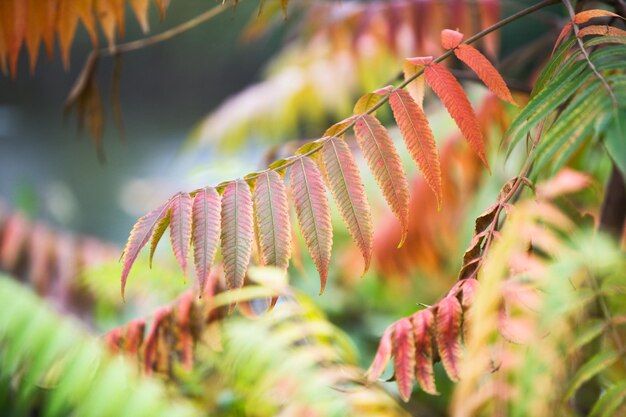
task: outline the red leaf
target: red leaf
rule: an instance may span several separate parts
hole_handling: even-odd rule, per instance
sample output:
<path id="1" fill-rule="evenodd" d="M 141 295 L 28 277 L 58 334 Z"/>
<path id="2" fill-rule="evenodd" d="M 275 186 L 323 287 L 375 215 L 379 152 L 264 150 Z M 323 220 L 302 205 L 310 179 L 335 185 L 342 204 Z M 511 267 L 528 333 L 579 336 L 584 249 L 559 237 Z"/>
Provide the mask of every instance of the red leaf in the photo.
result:
<path id="1" fill-rule="evenodd" d="M 488 169 L 490 168 L 486 159 L 484 142 L 479 122 L 473 109 L 462 87 L 453 75 L 441 64 L 431 63 L 425 70 L 425 76 L 427 82 L 439 97 L 468 142 L 471 149 L 475 151 Z"/>
<path id="2" fill-rule="evenodd" d="M 461 303 L 463 308 L 466 309 L 470 308 L 473 302 L 479 283 L 477 279 L 464 279 L 462 285 L 462 294 Z"/>
<path id="3" fill-rule="evenodd" d="M 370 209 L 365 193 L 364 187 L 351 152 L 345 141 L 334 136 L 326 142 L 322 150 L 324 164 L 327 174 L 328 184 L 342 218 L 346 224 L 351 235 L 359 247 L 365 263 L 363 274 L 365 274 L 369 268 L 373 243 L 372 238 L 373 233 Z"/>
<path id="4" fill-rule="evenodd" d="M 387 131 L 375 117 L 370 115 L 364 115 L 357 120 L 354 129 L 356 138 L 366 161 L 378 184 L 381 189 L 386 200 L 400 223 L 402 232 L 399 247 L 403 244 L 408 231 L 409 199 L 409 185 L 402 166 L 402 162 Z"/>
<path id="5" fill-rule="evenodd" d="M 438 303 L 437 312 L 436 336 L 439 353 L 444 367 L 448 375 L 452 381 L 458 381 L 459 377 L 459 365 L 461 353 L 460 338 L 462 311 L 461 306 L 456 297 L 452 296 L 447 296 Z"/>
<path id="6" fill-rule="evenodd" d="M 493 93 L 502 100 L 517 106 L 517 104 L 513 98 L 505 82 L 497 70 L 493 66 L 486 57 L 473 47 L 469 45 L 461 44 L 453 51 L 459 59 L 470 67 Z"/>
<path id="7" fill-rule="evenodd" d="M 412 390 L 413 381 L 415 373 L 415 343 L 413 335 L 413 330 L 411 322 L 409 318 L 405 318 L 395 322 L 394 335 L 393 350 L 396 381 L 401 398 L 406 402 L 409 400 Z"/>
<path id="8" fill-rule="evenodd" d="M 132 320 L 126 327 L 124 345 L 124 351 L 132 355 L 136 355 L 143 341 L 145 330 L 145 320 Z"/>
<path id="9" fill-rule="evenodd" d="M 221 197 L 213 187 L 207 187 L 198 191 L 194 197 L 192 209 L 192 240 L 194 248 L 194 262 L 199 285 L 200 298 L 204 293 L 208 277 L 217 251 L 221 230 Z"/>
<path id="10" fill-rule="evenodd" d="M 434 321 L 434 317 L 430 309 L 426 309 L 417 312 L 411 316 L 413 326 L 415 342 L 416 360 L 415 372 L 416 378 L 423 390 L 428 393 L 434 395 L 438 394 L 435 384 L 433 366 L 433 347 L 432 333 Z"/>
<path id="11" fill-rule="evenodd" d="M 144 372 L 148 375 L 152 373 L 154 366 L 158 362 L 159 344 L 161 337 L 160 333 L 163 333 L 166 323 L 170 318 L 171 311 L 169 307 L 163 307 L 157 311 L 151 328 L 146 338 L 144 352 Z"/>
<path id="12" fill-rule="evenodd" d="M 26 32 L 27 4 L 25 0 L 5 0 L 0 3 L 0 29 L 3 33 L 2 34 L 8 55 L 11 75 L 14 79 L 17 74 L 17 64 L 19 55 Z"/>
<path id="13" fill-rule="evenodd" d="M 389 99 L 393 114 L 396 120 L 407 147 L 413 159 L 417 162 L 426 181 L 435 194 L 439 207 L 441 206 L 442 198 L 442 184 L 440 163 L 435 141 L 431 130 L 423 110 L 416 104 L 407 92 L 403 90 L 396 89 L 391 91 Z"/>
<path id="14" fill-rule="evenodd" d="M 457 31 L 448 29 L 444 29 L 441 33 L 441 42 L 442 46 L 446 49 L 451 49 L 455 48 L 460 45 L 463 39 L 463 34 Z"/>
<path id="15" fill-rule="evenodd" d="M 317 166 L 310 158 L 301 157 L 291 166 L 290 179 L 290 185 L 299 225 L 308 249 L 320 275 L 321 288 L 320 293 L 324 291 L 328 274 L 332 244 L 332 228 L 329 205 L 321 174 Z"/>
<path id="16" fill-rule="evenodd" d="M 248 184 L 241 179 L 228 184 L 224 190 L 222 198 L 222 209 L 221 236 L 222 252 L 226 282 L 229 289 L 242 287 L 251 256 L 254 236 L 252 197 Z"/>
<path id="17" fill-rule="evenodd" d="M 171 203 L 171 212 L 170 217 L 171 221 L 170 228 L 170 239 L 175 256 L 184 273 L 186 273 L 187 261 L 191 239 L 192 213 L 192 199 L 189 194 L 180 192 L 175 196 Z"/>
<path id="18" fill-rule="evenodd" d="M 276 171 L 267 171 L 257 178 L 254 196 L 254 209 L 258 228 L 259 248 L 263 265 L 272 265 L 284 269 L 288 268 L 291 249 L 291 226 L 286 191 L 282 178 Z"/>
<path id="19" fill-rule="evenodd" d="M 162 219 L 164 215 L 169 209 L 171 200 L 168 200 L 165 204 L 143 216 L 136 223 L 132 229 L 122 255 L 123 268 L 121 280 L 121 290 L 122 298 L 124 298 L 126 282 L 131 268 L 141 250 L 147 243 L 157 223 Z"/>
<path id="20" fill-rule="evenodd" d="M 181 361 L 186 370 L 191 370 L 193 365 L 193 354 L 194 342 L 191 327 L 191 317 L 194 305 L 194 293 L 188 290 L 179 300 L 176 318 L 177 318 L 177 324 L 176 328 L 178 335 L 178 343 L 181 357 Z"/>
<path id="21" fill-rule="evenodd" d="M 392 343 L 393 325 L 386 329 L 381 338 L 377 352 L 371 365 L 367 372 L 367 377 L 368 381 L 373 382 L 377 380 L 383 372 L 391 358 L 392 350 Z"/>

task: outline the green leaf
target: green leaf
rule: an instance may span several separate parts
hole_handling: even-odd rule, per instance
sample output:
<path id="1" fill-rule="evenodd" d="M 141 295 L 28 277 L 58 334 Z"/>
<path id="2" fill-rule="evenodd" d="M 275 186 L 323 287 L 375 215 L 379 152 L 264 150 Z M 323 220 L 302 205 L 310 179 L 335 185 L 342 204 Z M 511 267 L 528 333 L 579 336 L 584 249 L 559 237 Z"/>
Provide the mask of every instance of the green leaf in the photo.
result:
<path id="1" fill-rule="evenodd" d="M 589 415 L 591 417 L 611 417 L 616 415 L 615 412 L 619 406 L 625 402 L 626 398 L 626 381 L 622 381 L 611 387 L 606 391 L 594 405 Z"/>
<path id="2" fill-rule="evenodd" d="M 619 352 L 611 351 L 601 351 L 590 359 L 590 360 L 580 367 L 570 382 L 563 399 L 567 400 L 570 399 L 575 393 L 580 386 L 610 366 L 618 360 L 620 356 Z"/>
<path id="3" fill-rule="evenodd" d="M 623 111 L 613 118 L 613 122 L 608 130 L 604 140 L 604 144 L 609 155 L 615 164 L 622 173 L 623 176 L 626 176 L 626 111 Z"/>

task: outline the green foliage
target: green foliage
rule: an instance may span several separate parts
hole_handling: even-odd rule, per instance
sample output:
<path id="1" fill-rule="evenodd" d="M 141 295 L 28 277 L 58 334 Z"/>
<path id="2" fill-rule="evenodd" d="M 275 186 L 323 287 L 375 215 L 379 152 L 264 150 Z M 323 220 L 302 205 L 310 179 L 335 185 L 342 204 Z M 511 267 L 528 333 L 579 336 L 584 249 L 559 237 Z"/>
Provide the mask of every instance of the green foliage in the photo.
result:
<path id="1" fill-rule="evenodd" d="M 168 416 L 183 417 L 200 415 L 199 411 L 184 401 L 168 397 L 166 389 L 160 381 L 140 376 L 136 366 L 125 358 L 108 353 L 96 338 L 87 334 L 75 320 L 60 317 L 37 296 L 4 275 L 0 280 L 0 303 L 2 310 L 0 317 L 0 395 L 0 408 L 9 415 L 19 416 L 39 412 L 46 416 L 64 416 L 75 413 L 82 416 Z"/>

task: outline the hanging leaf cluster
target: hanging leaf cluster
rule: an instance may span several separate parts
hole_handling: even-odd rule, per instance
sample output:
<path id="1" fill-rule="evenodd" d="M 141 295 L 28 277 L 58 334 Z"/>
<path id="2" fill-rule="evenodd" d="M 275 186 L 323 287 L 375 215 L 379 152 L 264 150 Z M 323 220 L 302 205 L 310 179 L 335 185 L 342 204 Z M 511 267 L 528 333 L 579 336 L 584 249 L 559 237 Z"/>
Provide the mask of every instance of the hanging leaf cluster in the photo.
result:
<path id="1" fill-rule="evenodd" d="M 5 0 L 0 5 L 0 67 L 5 74 L 9 71 L 14 78 L 17 73 L 17 68 L 20 52 L 24 47 L 28 52 L 31 72 L 34 72 L 42 42 L 49 59 L 53 58 L 55 37 L 58 43 L 64 67 L 68 70 L 70 62 L 70 52 L 79 21 L 87 32 L 95 49 L 99 45 L 98 26 L 111 48 L 116 42 L 116 38 L 124 37 L 125 25 L 125 13 L 128 4 L 132 10 L 144 33 L 149 30 L 148 16 L 150 0 L 122 0 L 118 1 L 102 0 Z M 158 9 L 162 19 L 169 4 L 168 0 L 155 0 L 155 4 Z"/>
<path id="2" fill-rule="evenodd" d="M 95 267 L 116 258 L 119 249 L 113 245 L 104 243 L 94 238 L 76 235 L 56 230 L 42 222 L 32 222 L 22 213 L 10 211 L 0 200 L 0 269 L 27 283 L 41 296 L 54 299 L 56 303 L 71 311 L 81 312 L 89 308 L 91 296 L 81 285 L 77 278 L 86 269 Z"/>
<path id="3" fill-rule="evenodd" d="M 386 329 L 381 339 L 377 353 L 367 373 L 368 380 L 373 383 L 381 376 L 389 362 L 393 359 L 395 378 L 401 398 L 407 402 L 411 395 L 415 380 L 426 393 L 437 394 L 434 376 L 433 365 L 436 359 L 440 359 L 450 379 L 458 382 L 460 372 L 462 323 L 467 310 L 471 305 L 478 281 L 474 279 L 466 279 L 458 282 L 443 299 L 436 304 L 395 322 Z"/>
<path id="4" fill-rule="evenodd" d="M 262 264 L 286 269 L 290 253 L 288 195 L 289 189 L 303 237 L 319 273 L 322 292 L 327 280 L 332 244 L 332 229 L 326 186 L 330 190 L 348 230 L 361 251 L 364 262 L 364 274 L 368 270 L 372 254 L 373 230 L 369 205 L 354 157 L 343 136 L 352 127 L 368 165 L 404 232 L 399 244 L 405 240 L 408 221 L 408 182 L 402 168 L 400 158 L 388 133 L 372 113 L 388 100 L 410 154 L 417 163 L 440 207 L 442 203 L 441 168 L 435 140 L 424 112 L 405 89 L 389 86 L 364 95 L 355 105 L 354 115 L 331 126 L 321 139 L 304 145 L 292 157 L 274 162 L 265 171 L 250 174 L 244 178 L 189 193 L 179 192 L 164 204 L 139 219 L 132 230 L 123 254 L 122 295 L 131 268 L 142 248 L 151 240 L 151 256 L 165 229 L 169 227 L 173 251 L 182 269 L 186 270 L 188 253 L 193 245 L 196 272 L 202 292 L 203 282 L 214 259 L 219 240 L 228 288 L 241 288 L 251 258 L 255 240 Z M 483 137 L 479 122 L 460 84 L 448 70 L 430 57 L 409 59 L 410 64 L 422 67 L 406 79 L 404 84 L 420 83 L 422 72 L 426 82 L 441 99 L 473 150 L 487 166 Z M 512 101 L 504 82 L 490 63 L 486 59 L 471 63 L 474 69 L 482 73 L 496 74 L 497 94 Z M 458 50 L 462 36 L 457 32 L 443 31 L 442 45 Z M 447 40 L 452 32 L 459 42 L 452 44 Z M 477 50 L 463 44 L 475 56 L 482 56 Z M 289 178 L 288 188 L 282 183 L 285 177 Z M 494 82 L 490 81 L 488 87 L 493 88 Z"/>

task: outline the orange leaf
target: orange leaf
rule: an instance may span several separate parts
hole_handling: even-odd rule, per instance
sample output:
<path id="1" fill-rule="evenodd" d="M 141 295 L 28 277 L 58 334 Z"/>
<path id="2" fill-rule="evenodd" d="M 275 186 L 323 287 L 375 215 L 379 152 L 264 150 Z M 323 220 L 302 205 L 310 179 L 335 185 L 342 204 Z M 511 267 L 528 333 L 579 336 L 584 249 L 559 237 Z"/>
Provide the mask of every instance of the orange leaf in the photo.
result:
<path id="1" fill-rule="evenodd" d="M 145 33 L 149 31 L 148 12 L 149 0 L 130 0 L 130 3 L 137 20 L 143 32 Z"/>
<path id="2" fill-rule="evenodd" d="M 476 152 L 487 168 L 489 167 L 485 154 L 485 146 L 479 122 L 473 109 L 462 87 L 453 75 L 441 64 L 431 63 L 425 70 L 426 81 L 439 97 L 468 142 L 471 149 Z"/>
<path id="3" fill-rule="evenodd" d="M 455 48 L 459 46 L 463 39 L 463 34 L 457 31 L 448 29 L 444 29 L 441 33 L 441 42 L 442 46 L 446 49 L 451 49 Z"/>
<path id="4" fill-rule="evenodd" d="M 454 51 L 455 55 L 463 62 L 471 68 L 491 91 L 502 100 L 517 106 L 505 82 L 499 73 L 489 60 L 476 49 L 470 45 L 460 44 Z"/>
<path id="5" fill-rule="evenodd" d="M 461 305 L 455 296 L 447 296 L 438 303 L 436 323 L 436 336 L 439 353 L 444 367 L 448 375 L 452 381 L 458 381 L 459 377 L 459 363 L 461 354 L 460 335 L 462 312 Z"/>
<path id="6" fill-rule="evenodd" d="M 191 238 L 192 216 L 192 197 L 187 193 L 182 192 L 177 194 L 171 202 L 170 222 L 170 238 L 173 251 L 178 262 L 182 269 L 184 274 L 186 273 L 187 262 Z"/>
<path id="7" fill-rule="evenodd" d="M 323 137 L 327 137 L 336 136 L 344 129 L 352 123 L 355 117 L 356 116 L 351 116 L 341 121 L 334 124 L 326 130 L 323 136 Z"/>
<path id="8" fill-rule="evenodd" d="M 373 243 L 372 239 L 373 233 L 371 215 L 369 204 L 365 195 L 365 190 L 357 167 L 350 150 L 345 141 L 334 136 L 326 142 L 322 150 L 324 164 L 327 174 L 328 184 L 341 216 L 346 224 L 351 235 L 359 247 L 365 262 L 363 274 L 365 274 L 369 268 Z"/>
<path id="9" fill-rule="evenodd" d="M 121 280 L 121 291 L 122 297 L 124 299 L 125 287 L 129 272 L 139 253 L 149 240 L 156 225 L 163 217 L 170 207 L 170 199 L 165 204 L 141 217 L 136 223 L 132 229 L 122 255 L 123 268 Z"/>
<path id="10" fill-rule="evenodd" d="M 363 115 L 357 121 L 354 127 L 356 138 L 369 167 L 382 191 L 385 198 L 400 223 L 402 233 L 399 246 L 404 242 L 408 231 L 409 199 L 409 188 L 408 181 L 402 167 L 402 162 L 387 131 L 375 117 L 370 115 Z"/>
<path id="11" fill-rule="evenodd" d="M 207 187 L 200 190 L 194 197 L 192 211 L 192 240 L 194 248 L 194 262 L 199 285 L 200 297 L 204 294 L 208 277 L 216 254 L 221 230 L 221 197 L 213 187 Z"/>
<path id="12" fill-rule="evenodd" d="M 5 0 L 0 3 L 0 28 L 4 42 L 5 47 L 8 54 L 10 71 L 14 79 L 16 77 L 17 65 L 19 54 L 26 33 L 27 3 L 23 0 Z"/>
<path id="13" fill-rule="evenodd" d="M 98 38 L 95 21 L 93 13 L 93 0 L 74 0 L 75 7 L 78 14 L 91 40 L 93 47 L 97 47 L 98 43 Z"/>
<path id="14" fill-rule="evenodd" d="M 69 70 L 69 59 L 71 46 L 74 38 L 79 16 L 73 0 L 59 0 L 57 24 L 57 31 L 64 69 Z"/>
<path id="15" fill-rule="evenodd" d="M 159 11 L 160 19 L 162 21 L 164 20 L 167 8 L 168 8 L 170 1 L 171 0 L 155 0 L 155 2 Z"/>
<path id="16" fill-rule="evenodd" d="M 582 37 L 591 35 L 614 36 L 626 36 L 626 31 L 620 29 L 613 26 L 605 25 L 591 25 L 593 26 L 588 26 L 580 29 L 577 36 Z"/>
<path id="17" fill-rule="evenodd" d="M 374 382 L 380 377 L 391 358 L 392 350 L 392 339 L 393 325 L 386 329 L 381 338 L 377 352 L 371 365 L 367 372 L 367 378 L 369 382 Z"/>
<path id="18" fill-rule="evenodd" d="M 430 309 L 424 309 L 412 315 L 411 318 L 413 325 L 414 336 L 415 340 L 416 360 L 415 372 L 416 378 L 423 390 L 429 394 L 436 395 L 437 391 L 435 384 L 433 366 L 433 354 L 432 345 L 433 347 L 432 333 L 434 321 L 434 317 Z"/>
<path id="19" fill-rule="evenodd" d="M 41 41 L 42 32 L 46 24 L 46 2 L 42 2 L 39 0 L 27 0 L 27 14 L 26 25 L 25 40 L 29 55 L 29 61 L 31 74 L 33 73 L 36 65 Z"/>
<path id="20" fill-rule="evenodd" d="M 238 288 L 243 286 L 245 276 L 251 257 L 254 235 L 252 197 L 248 184 L 241 179 L 228 184 L 224 190 L 222 197 L 222 209 L 221 236 L 222 252 L 226 282 L 229 289 Z"/>
<path id="21" fill-rule="evenodd" d="M 317 166 L 310 158 L 300 157 L 291 168 L 290 177 L 290 186 L 299 225 L 308 249 L 320 275 L 320 281 L 321 285 L 320 294 L 324 291 L 328 274 L 332 244 L 332 228 L 329 205 L 321 174 Z"/>
<path id="22" fill-rule="evenodd" d="M 579 25 L 585 23 L 593 18 L 600 17 L 617 17 L 626 20 L 621 16 L 617 14 L 606 10 L 598 9 L 591 9 L 593 10 L 588 10 L 577 13 L 574 17 L 574 22 Z"/>
<path id="23" fill-rule="evenodd" d="M 391 91 L 389 100 L 394 117 L 398 125 L 407 147 L 413 159 L 417 162 L 424 177 L 429 186 L 435 194 L 437 199 L 438 207 L 441 207 L 442 199 L 442 185 L 441 172 L 439 158 L 433 134 L 423 111 L 415 102 L 405 90 L 395 89 Z"/>
<path id="24" fill-rule="evenodd" d="M 116 15 L 117 15 L 114 6 L 110 0 L 95 0 L 96 4 L 96 12 L 99 19 L 99 22 L 108 44 L 111 49 L 115 43 Z M 63 1 L 68 1 L 66 0 L 60 0 Z"/>
<path id="25" fill-rule="evenodd" d="M 407 403 L 411 395 L 413 382 L 415 371 L 415 344 L 412 325 L 409 318 L 405 318 L 396 322 L 394 327 L 393 342 L 393 351 L 396 381 L 401 398 Z"/>
<path id="26" fill-rule="evenodd" d="M 282 178 L 276 171 L 266 171 L 257 180 L 254 195 L 254 209 L 258 228 L 259 248 L 263 265 L 272 265 L 282 269 L 288 269 L 291 245 L 291 228 L 286 191 Z"/>

